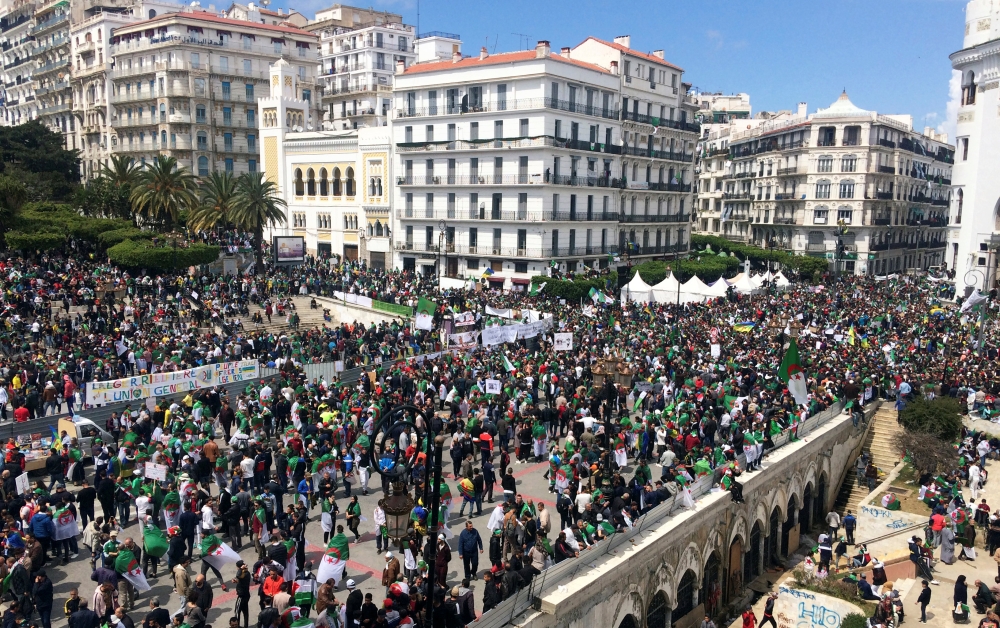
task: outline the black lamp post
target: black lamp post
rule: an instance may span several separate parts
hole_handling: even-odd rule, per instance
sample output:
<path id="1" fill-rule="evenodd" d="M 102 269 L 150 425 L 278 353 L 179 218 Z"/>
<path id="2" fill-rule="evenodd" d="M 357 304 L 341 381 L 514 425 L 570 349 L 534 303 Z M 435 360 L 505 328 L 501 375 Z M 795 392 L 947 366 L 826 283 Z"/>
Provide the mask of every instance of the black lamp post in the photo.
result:
<path id="1" fill-rule="evenodd" d="M 427 546 L 425 559 L 431 567 L 428 571 L 427 586 L 427 625 L 433 625 L 435 581 L 434 561 L 436 556 L 438 530 L 440 522 L 440 486 L 442 479 L 442 463 L 444 436 L 435 436 L 430 428 L 431 424 L 430 417 L 418 407 L 411 404 L 401 404 L 385 414 L 375 427 L 373 435 L 382 435 L 380 446 L 380 458 L 386 455 L 386 443 L 390 438 L 398 442 L 398 436 L 405 428 L 412 427 L 419 438 L 416 419 L 419 415 L 427 428 L 425 453 L 431 461 L 431 442 L 433 438 L 433 471 L 430 466 L 425 466 L 423 503 L 429 510 L 428 535 L 431 541 Z M 410 516 L 415 502 L 406 492 L 406 481 L 415 459 L 408 459 L 397 447 L 392 453 L 392 465 L 384 470 L 373 454 L 374 441 L 366 453 L 369 458 L 369 467 L 374 469 L 388 480 L 392 488 L 391 494 L 380 502 L 386 515 L 386 524 L 388 535 L 403 550 L 403 540 L 407 534 Z"/>

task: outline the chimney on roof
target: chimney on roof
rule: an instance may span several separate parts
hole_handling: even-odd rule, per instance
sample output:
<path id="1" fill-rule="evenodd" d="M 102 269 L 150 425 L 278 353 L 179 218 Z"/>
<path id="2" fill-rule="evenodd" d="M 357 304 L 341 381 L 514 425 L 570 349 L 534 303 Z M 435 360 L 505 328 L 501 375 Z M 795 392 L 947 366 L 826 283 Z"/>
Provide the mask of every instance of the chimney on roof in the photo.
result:
<path id="1" fill-rule="evenodd" d="M 480 60 L 484 60 L 489 56 L 488 53 L 487 49 L 484 45 L 484 47 L 481 47 L 480 56 Z"/>
<path id="2" fill-rule="evenodd" d="M 625 47 L 630 49 L 630 35 L 625 35 L 623 36 L 616 36 L 614 39 L 614 43 Z"/>
<path id="3" fill-rule="evenodd" d="M 797 115 L 802 118 L 806 117 L 807 113 L 807 102 L 799 102 L 797 108 Z"/>
<path id="4" fill-rule="evenodd" d="M 610 70 L 611 74 L 616 75 L 618 75 L 619 71 L 619 66 L 618 61 L 611 61 L 610 64 Z"/>
<path id="5" fill-rule="evenodd" d="M 405 69 L 405 60 L 401 58 L 396 60 L 396 65 L 395 74 L 400 75 L 404 73 Z"/>
<path id="6" fill-rule="evenodd" d="M 653 56 L 660 59 L 664 59 L 664 52 L 661 48 L 661 50 L 654 50 L 652 53 Z"/>
<path id="7" fill-rule="evenodd" d="M 561 55 L 565 58 L 570 58 L 571 51 L 570 47 L 562 47 L 561 50 Z"/>
<path id="8" fill-rule="evenodd" d="M 453 63 L 457 63 L 461 61 L 462 59 L 462 55 L 460 51 L 456 50 L 454 50 L 452 55 L 452 59 Z"/>
<path id="9" fill-rule="evenodd" d="M 544 58 L 549 56 L 550 52 L 550 42 L 547 40 L 539 40 L 536 44 L 536 58 Z"/>

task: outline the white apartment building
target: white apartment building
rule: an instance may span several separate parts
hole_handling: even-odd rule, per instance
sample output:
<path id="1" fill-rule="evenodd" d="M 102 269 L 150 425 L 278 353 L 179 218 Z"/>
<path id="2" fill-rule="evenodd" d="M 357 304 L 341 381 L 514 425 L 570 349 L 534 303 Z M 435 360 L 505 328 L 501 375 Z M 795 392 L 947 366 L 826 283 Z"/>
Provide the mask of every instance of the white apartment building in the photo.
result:
<path id="1" fill-rule="evenodd" d="M 621 108 L 621 174 L 619 250 L 626 258 L 673 257 L 688 253 L 693 208 L 694 156 L 700 128 L 693 117 L 699 105 L 688 92 L 691 86 L 683 82 L 683 70 L 665 60 L 663 50 L 654 50 L 650 55 L 631 48 L 630 36 L 624 35 L 609 42 L 593 37 L 588 38 L 572 50 L 572 59 L 593 63 L 618 77 Z"/>
<path id="2" fill-rule="evenodd" d="M 51 0 L 43 4 L 37 5 L 31 34 L 35 40 L 34 56 L 35 66 L 32 76 L 33 87 L 37 101 L 37 111 L 39 119 L 52 130 L 63 134 L 66 148 L 76 149 L 76 124 L 72 111 L 72 92 L 70 86 L 70 4 L 68 0 Z"/>
<path id="3" fill-rule="evenodd" d="M 561 54 L 552 53 L 547 41 L 540 41 L 534 50 L 489 55 L 484 48 L 477 57 L 464 57 L 456 51 L 452 59 L 419 63 L 406 68 L 400 62 L 394 80 L 394 121 L 391 125 L 396 152 L 394 261 L 397 267 L 423 273 L 444 275 L 441 286 L 458 285 L 491 269 L 493 286 L 523 285 L 555 261 L 570 270 L 607 263 L 608 256 L 617 252 L 621 137 L 619 117 L 620 77 L 606 68 L 573 58 L 567 47 Z"/>
<path id="4" fill-rule="evenodd" d="M 271 10 L 251 2 L 245 5 L 237 3 L 232 3 L 223 16 L 233 19 L 271 25 L 286 25 L 305 29 L 309 22 L 308 18 L 294 9 L 285 9 Z M 263 4 L 270 4 L 266 0 Z"/>
<path id="5" fill-rule="evenodd" d="M 128 7 L 120 7 L 93 5 L 83 9 L 79 17 L 75 14 L 71 17 L 70 32 L 71 69 L 69 78 L 72 94 L 72 108 L 77 131 L 74 145 L 80 150 L 81 176 L 84 181 L 97 177 L 110 158 L 114 132 L 111 124 L 115 111 L 111 103 L 112 88 L 110 43 L 114 29 L 165 14 L 184 10 L 182 5 L 152 0 L 145 0 Z"/>
<path id="6" fill-rule="evenodd" d="M 731 132 L 728 141 L 730 168 L 723 181 L 722 235 L 733 240 L 800 253 L 825 257 L 846 273 L 880 275 L 940 265 L 944 260 L 954 149 L 927 128 L 923 134 L 913 130 L 911 117 L 882 115 L 856 107 L 844 93 L 829 107 L 806 117 L 803 111 L 785 119 L 770 120 L 752 129 Z"/>
<path id="7" fill-rule="evenodd" d="M 963 48 L 950 56 L 953 68 L 962 72 L 961 100 L 957 118 L 954 176 L 955 194 L 951 209 L 951 229 L 949 233 L 949 248 L 946 260 L 955 273 L 955 283 L 960 292 L 968 285 L 991 288 L 996 287 L 996 273 L 999 265 L 996 239 L 1000 229 L 1000 180 L 997 174 L 997 166 L 1000 162 L 1000 147 L 992 140 L 1000 131 L 997 109 L 1000 104 L 1000 4 L 997 0 L 971 0 L 967 5 Z"/>
<path id="8" fill-rule="evenodd" d="M 291 26 L 264 24 L 227 18 L 199 10 L 187 10 L 155 17 L 115 29 L 111 40 L 112 72 L 112 150 L 144 162 L 161 153 L 175 156 L 180 164 L 201 177 L 216 169 L 237 173 L 259 170 L 259 120 L 257 100 L 269 87 L 270 65 L 281 58 L 292 67 L 296 78 L 296 97 L 310 104 L 297 124 L 305 129 L 316 128 L 316 98 L 317 36 Z"/>
<path id="9" fill-rule="evenodd" d="M 326 128 L 337 130 L 387 125 L 392 97 L 392 81 L 397 62 L 402 61 L 406 68 L 416 61 L 415 43 L 417 36 L 414 26 L 403 24 L 401 15 L 340 5 L 316 13 L 316 20 L 305 29 L 320 35 L 320 70 L 319 81 L 322 91 L 322 110 Z M 450 35 L 459 46 L 458 35 Z"/>
<path id="10" fill-rule="evenodd" d="M 0 52 L 2 50 L 3 68 L 4 97 L 0 106 L 0 123 L 7 125 L 14 125 L 26 122 L 37 118 L 37 105 L 32 76 L 35 66 L 34 54 L 36 43 L 31 31 L 34 26 L 33 16 L 35 8 L 35 2 L 6 2 L 1 10 L 5 12 L 0 21 Z"/>
<path id="11" fill-rule="evenodd" d="M 392 140 L 390 128 L 378 127 L 332 131 L 296 131 L 296 122 L 311 105 L 298 97 L 297 76 L 290 65 L 283 60 L 272 65 L 270 95 L 258 100 L 262 118 L 262 167 L 268 178 L 277 184 L 281 196 L 287 203 L 286 224 L 272 231 L 271 235 L 294 235 L 304 237 L 308 253 L 322 257 L 336 254 L 350 260 L 363 260 L 374 268 L 390 268 L 392 263 L 390 240 L 392 228 L 391 208 Z"/>
<path id="12" fill-rule="evenodd" d="M 723 200 L 722 179 L 729 172 L 728 141 L 731 132 L 744 128 L 750 128 L 761 121 L 751 120 L 752 111 L 749 94 L 743 93 L 728 95 L 719 93 L 700 93 L 693 96 L 698 105 L 696 117 L 701 126 L 701 136 L 696 148 L 695 174 L 697 178 L 695 186 L 696 195 L 693 230 L 705 234 L 719 234 L 721 227 L 721 216 Z"/>

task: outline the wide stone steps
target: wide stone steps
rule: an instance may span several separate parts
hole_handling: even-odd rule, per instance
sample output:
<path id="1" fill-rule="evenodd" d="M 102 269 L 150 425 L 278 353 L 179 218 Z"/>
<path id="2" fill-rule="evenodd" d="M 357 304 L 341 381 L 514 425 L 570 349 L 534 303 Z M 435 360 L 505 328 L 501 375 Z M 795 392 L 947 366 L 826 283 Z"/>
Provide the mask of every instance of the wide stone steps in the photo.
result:
<path id="1" fill-rule="evenodd" d="M 899 461 L 900 457 L 892 443 L 895 435 L 903 431 L 896 419 L 897 414 L 891 403 L 885 402 L 876 412 L 871 419 L 872 423 L 863 446 L 864 451 L 869 452 L 876 466 L 884 473 L 888 473 Z M 843 516 L 848 509 L 854 509 L 858 502 L 868 496 L 867 486 L 858 486 L 855 468 L 852 462 L 850 471 L 840 489 L 835 505 L 835 510 Z"/>
<path id="2" fill-rule="evenodd" d="M 316 328 L 321 328 L 324 324 L 330 326 L 334 325 L 336 320 L 336 312 L 331 312 L 333 320 L 329 322 L 324 321 L 322 306 L 316 309 L 310 309 L 310 296 L 296 296 L 291 299 L 296 307 L 295 311 L 299 316 L 300 320 L 299 325 L 299 330 L 306 330 Z M 244 328 L 251 330 L 259 329 L 271 332 L 287 332 L 289 328 L 284 314 L 279 316 L 276 312 L 272 313 L 271 322 L 269 323 L 262 307 L 255 305 L 250 305 L 250 317 L 243 321 Z M 264 322 L 260 325 L 256 325 L 250 321 L 256 312 L 260 312 Z"/>

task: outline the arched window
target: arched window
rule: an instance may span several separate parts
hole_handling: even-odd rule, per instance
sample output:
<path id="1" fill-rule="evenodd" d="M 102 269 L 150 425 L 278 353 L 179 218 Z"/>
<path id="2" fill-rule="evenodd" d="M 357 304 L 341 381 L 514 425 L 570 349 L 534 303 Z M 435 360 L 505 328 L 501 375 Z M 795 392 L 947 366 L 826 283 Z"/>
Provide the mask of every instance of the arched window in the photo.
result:
<path id="1" fill-rule="evenodd" d="M 294 192 L 295 196 L 302 196 L 304 193 L 304 185 L 302 177 L 302 173 L 301 169 L 296 169 L 294 173 Z"/>
<path id="2" fill-rule="evenodd" d="M 375 224 L 375 229 L 374 236 L 379 237 L 383 236 L 383 230 L 381 222 L 377 220 Z"/>
<path id="3" fill-rule="evenodd" d="M 667 628 L 670 610 L 668 605 L 666 596 L 663 591 L 659 591 L 653 597 L 647 609 L 646 618 L 646 624 L 647 628 Z"/>
<path id="4" fill-rule="evenodd" d="M 157 14 L 155 10 L 150 9 L 148 12 L 148 19 L 152 19 L 156 17 Z"/>
<path id="5" fill-rule="evenodd" d="M 677 604 L 672 614 L 672 621 L 675 622 L 683 618 L 695 608 L 695 587 L 696 577 L 693 571 L 688 570 L 682 578 L 678 586 L 677 593 Z"/>
<path id="6" fill-rule="evenodd" d="M 205 156 L 200 156 L 198 159 L 198 176 L 206 176 L 209 174 L 208 163 L 208 158 Z"/>
<path id="7" fill-rule="evenodd" d="M 969 71 L 964 77 L 962 89 L 962 106 L 975 104 L 976 92 L 977 88 L 974 71 Z"/>
<path id="8" fill-rule="evenodd" d="M 348 167 L 346 171 L 346 188 L 345 192 L 346 196 L 355 196 L 356 194 L 354 171 L 352 167 Z"/>
<path id="9" fill-rule="evenodd" d="M 712 552 L 707 561 L 703 573 L 702 587 L 699 596 L 699 602 L 705 605 L 707 615 L 714 615 L 721 602 L 723 593 L 722 589 L 721 572 L 721 560 L 718 552 Z"/>
<path id="10" fill-rule="evenodd" d="M 369 183 L 369 196 L 376 196 L 376 191 L 375 178 L 371 176 Z"/>
<path id="11" fill-rule="evenodd" d="M 306 191 L 308 196 L 315 196 L 316 190 L 315 171 L 310 167 L 307 171 Z"/>
<path id="12" fill-rule="evenodd" d="M 320 196 L 327 196 L 329 191 L 328 174 L 326 168 L 321 168 L 319 174 L 319 192 Z"/>
<path id="13" fill-rule="evenodd" d="M 377 176 L 376 181 L 376 196 L 380 196 L 379 197 L 383 196 L 383 191 L 382 178 Z"/>
<path id="14" fill-rule="evenodd" d="M 333 168 L 333 196 L 342 196 L 342 189 L 341 172 L 339 168 Z"/>

